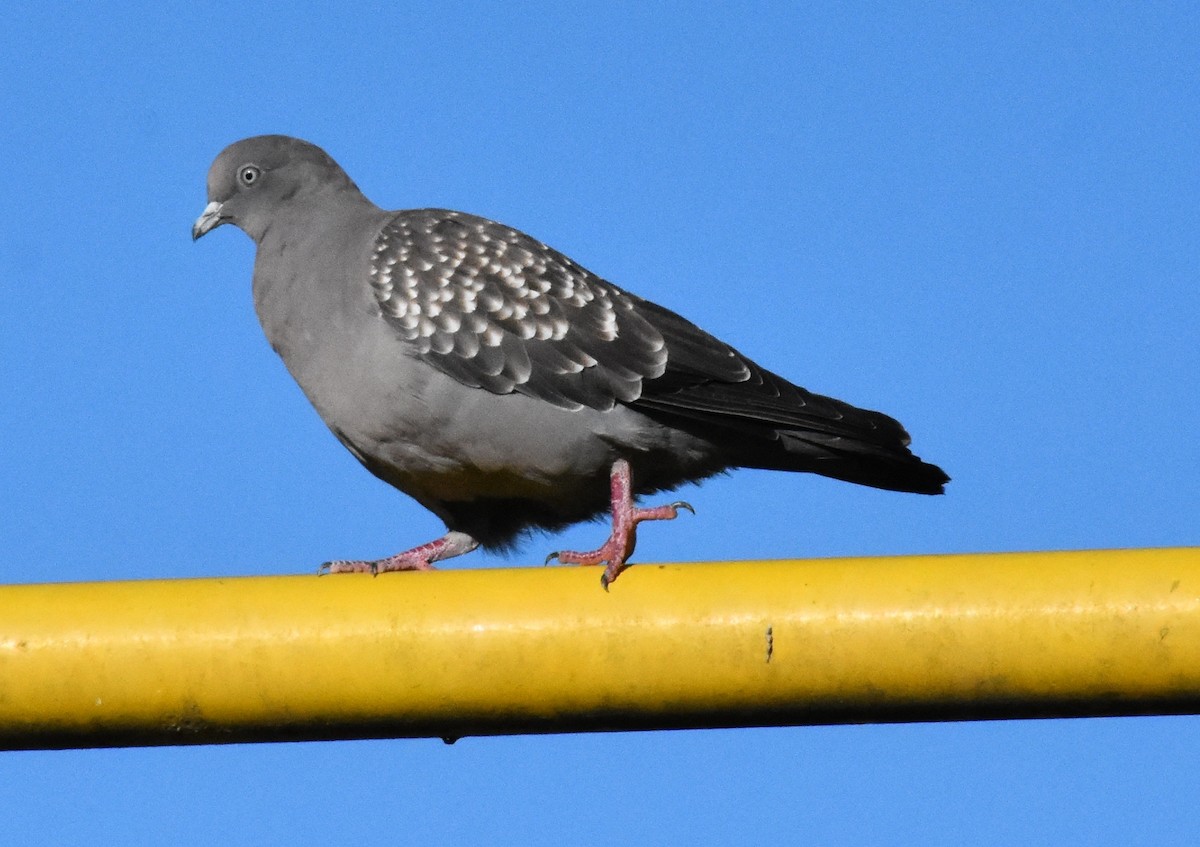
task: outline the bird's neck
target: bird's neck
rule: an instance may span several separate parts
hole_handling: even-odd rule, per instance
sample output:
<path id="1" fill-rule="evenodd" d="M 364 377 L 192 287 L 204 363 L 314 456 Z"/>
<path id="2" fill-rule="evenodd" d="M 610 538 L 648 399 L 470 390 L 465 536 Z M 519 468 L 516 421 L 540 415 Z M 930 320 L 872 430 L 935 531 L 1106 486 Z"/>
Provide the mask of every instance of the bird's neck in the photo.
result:
<path id="1" fill-rule="evenodd" d="M 264 221 L 261 231 L 251 235 L 260 248 L 277 248 L 282 244 L 296 241 L 309 235 L 339 229 L 346 231 L 382 214 L 382 210 L 351 185 L 351 190 L 327 187 L 322 190 L 308 191 L 302 196 L 277 205 L 269 219 Z"/>
<path id="2" fill-rule="evenodd" d="M 375 237 L 389 216 L 357 192 L 344 192 L 310 209 L 290 208 L 281 212 L 259 239 L 253 286 L 254 299 L 262 326 L 273 347 L 281 354 L 295 374 L 333 338 L 346 314 L 359 312 L 370 307 L 370 288 L 365 274 Z"/>

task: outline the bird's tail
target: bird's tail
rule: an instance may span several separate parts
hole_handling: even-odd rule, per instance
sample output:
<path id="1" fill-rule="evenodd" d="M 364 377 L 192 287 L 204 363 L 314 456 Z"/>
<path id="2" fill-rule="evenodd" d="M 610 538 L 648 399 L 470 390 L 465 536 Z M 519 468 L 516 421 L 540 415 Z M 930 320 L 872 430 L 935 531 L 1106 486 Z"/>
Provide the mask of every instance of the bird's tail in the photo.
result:
<path id="1" fill-rule="evenodd" d="M 941 468 L 923 461 L 909 451 L 910 436 L 898 421 L 882 413 L 858 408 L 842 401 L 809 392 L 767 371 L 755 370 L 756 382 L 750 385 L 712 383 L 669 395 L 640 399 L 639 408 L 721 445 L 728 453 L 729 465 L 770 470 L 810 472 L 875 488 L 925 494 L 940 494 L 949 477 Z"/>
<path id="2" fill-rule="evenodd" d="M 902 436 L 889 445 L 876 440 L 862 441 L 852 436 L 782 430 L 775 433 L 777 441 L 752 444 L 743 458 L 746 466 L 773 470 L 806 471 L 841 480 L 887 490 L 925 494 L 942 494 L 949 477 L 940 467 L 923 461 L 907 448 L 907 434 L 895 424 Z"/>

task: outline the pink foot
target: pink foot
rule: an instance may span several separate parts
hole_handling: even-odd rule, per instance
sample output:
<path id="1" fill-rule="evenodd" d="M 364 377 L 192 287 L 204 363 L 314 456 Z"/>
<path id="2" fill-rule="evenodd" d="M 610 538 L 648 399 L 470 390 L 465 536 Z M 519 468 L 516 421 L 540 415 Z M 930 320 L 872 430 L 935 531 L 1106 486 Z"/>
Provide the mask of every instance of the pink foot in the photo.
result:
<path id="1" fill-rule="evenodd" d="M 433 562 L 439 561 L 468 553 L 478 548 L 478 542 L 464 533 L 451 531 L 441 538 L 400 553 L 376 561 L 358 560 L 337 560 L 324 563 L 319 567 L 318 574 L 355 573 L 370 573 L 374 575 L 392 571 L 423 571 L 434 570 Z"/>
<path id="2" fill-rule="evenodd" d="M 620 459 L 613 464 L 610 478 L 612 517 L 612 533 L 606 542 L 598 549 L 586 552 L 570 551 L 560 551 L 552 553 L 545 559 L 548 564 L 553 558 L 564 564 L 594 565 L 603 563 L 607 566 L 601 577 L 601 585 L 607 591 L 608 587 L 627 566 L 627 560 L 633 553 L 636 543 L 636 528 L 638 523 L 649 520 L 670 520 L 676 518 L 678 509 L 683 508 L 694 513 L 693 507 L 685 501 L 677 501 L 668 505 L 646 508 L 636 507 L 633 502 L 630 466 L 626 460 Z"/>

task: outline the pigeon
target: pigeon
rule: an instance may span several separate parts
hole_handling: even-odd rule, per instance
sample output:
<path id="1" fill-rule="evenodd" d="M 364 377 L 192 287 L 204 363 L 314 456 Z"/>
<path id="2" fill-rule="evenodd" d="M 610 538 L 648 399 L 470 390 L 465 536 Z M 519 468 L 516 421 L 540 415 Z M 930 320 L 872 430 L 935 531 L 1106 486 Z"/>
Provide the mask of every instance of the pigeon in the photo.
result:
<path id="1" fill-rule="evenodd" d="M 766 369 L 679 315 L 599 277 L 565 255 L 517 229 L 475 215 L 442 209 L 387 211 L 372 203 L 327 152 L 308 142 L 279 134 L 235 141 L 217 156 L 207 176 L 207 204 L 192 228 L 193 240 L 228 222 L 243 230 L 257 245 L 252 285 L 255 307 L 266 337 L 333 434 L 371 473 L 413 498 L 447 525 L 444 537 L 377 561 L 339 560 L 323 564 L 320 573 L 417 571 L 476 549 L 510 549 L 529 531 L 552 531 L 611 512 L 612 534 L 597 550 L 552 552 L 548 561 L 605 566 L 601 579 L 605 590 L 627 566 L 640 522 L 673 519 L 687 502 L 640 508 L 635 499 L 737 468 L 801 471 L 881 489 L 927 494 L 942 494 L 948 475 L 911 454 L 906 430 L 891 417 L 806 390 Z"/>

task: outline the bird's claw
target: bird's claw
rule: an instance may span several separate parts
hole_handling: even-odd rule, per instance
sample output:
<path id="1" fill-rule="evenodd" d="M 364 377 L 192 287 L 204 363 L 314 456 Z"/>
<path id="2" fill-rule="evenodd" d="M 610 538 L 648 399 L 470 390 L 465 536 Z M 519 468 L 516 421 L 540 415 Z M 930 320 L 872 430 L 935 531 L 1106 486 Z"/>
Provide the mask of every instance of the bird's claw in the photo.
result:
<path id="1" fill-rule="evenodd" d="M 544 565 L 548 565 L 554 560 L 558 559 L 561 551 L 554 551 L 547 555 L 544 561 Z"/>
<path id="2" fill-rule="evenodd" d="M 340 560 L 333 560 L 322 563 L 317 570 L 318 577 L 330 574 L 345 572 L 368 572 L 373 576 L 379 575 L 378 563 L 374 561 L 352 564 L 364 564 L 368 566 L 364 568 L 348 568 L 345 570 L 338 570 L 339 566 L 347 565 L 352 563 Z"/>
<path id="3" fill-rule="evenodd" d="M 694 515 L 697 513 L 695 509 L 688 501 L 676 501 L 670 504 L 672 508 L 679 509 L 685 509 Z"/>

